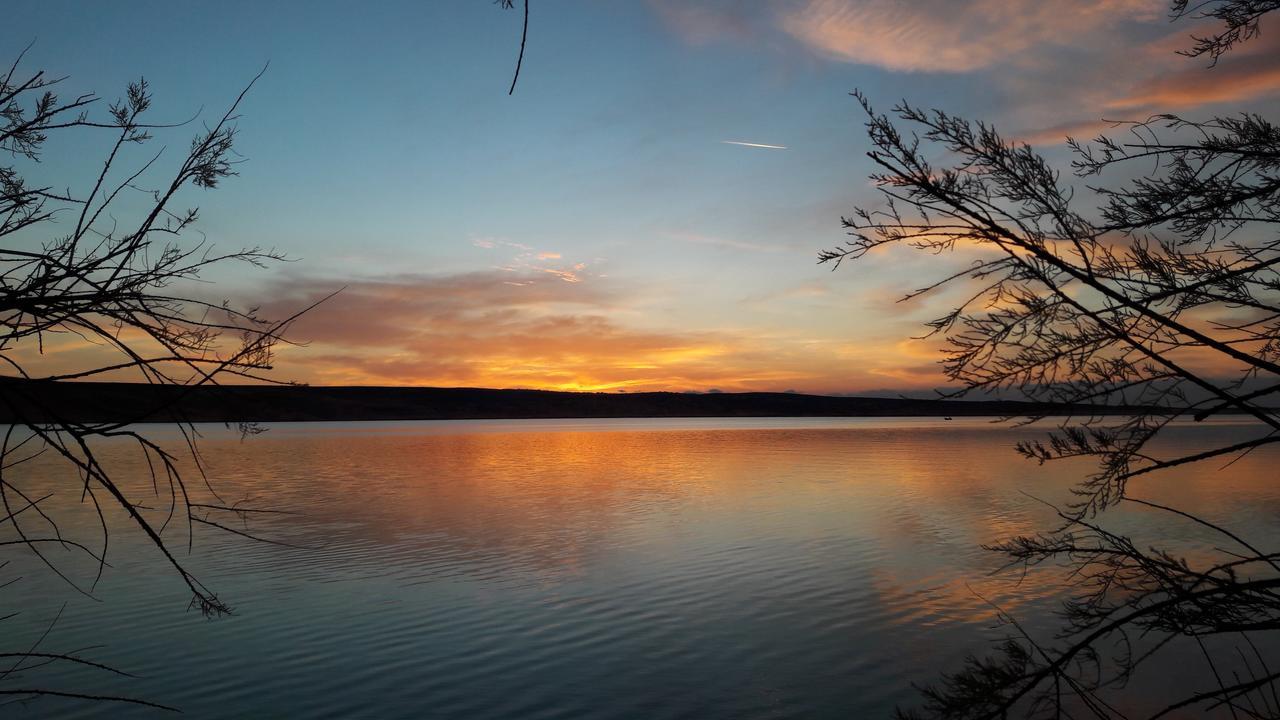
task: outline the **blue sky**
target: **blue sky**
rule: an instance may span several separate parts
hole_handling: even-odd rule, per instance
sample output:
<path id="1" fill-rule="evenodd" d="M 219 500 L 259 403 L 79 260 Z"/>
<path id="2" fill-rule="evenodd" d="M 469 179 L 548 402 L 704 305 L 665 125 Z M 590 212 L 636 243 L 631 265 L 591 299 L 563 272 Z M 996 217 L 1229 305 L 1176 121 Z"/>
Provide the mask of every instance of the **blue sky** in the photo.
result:
<path id="1" fill-rule="evenodd" d="M 1159 109 L 1195 113 L 1274 106 L 1280 86 L 1280 55 L 1268 39 L 1213 70 L 1172 53 L 1195 27 L 1170 24 L 1160 0 L 1083 0 L 1061 3 L 985 0 L 780 0 L 776 2 L 532 2 L 528 50 L 515 96 L 506 95 L 519 43 L 520 15 L 481 0 L 362 3 L 45 2 L 16 2 L 3 33 L 12 55 L 34 40 L 23 67 L 66 76 L 64 94 L 93 91 L 110 100 L 141 74 L 156 93 L 152 121 L 214 118 L 264 65 L 270 65 L 241 108 L 240 175 L 218 189 L 182 198 L 202 208 L 201 230 L 218 246 L 273 245 L 296 260 L 266 272 L 226 271 L 212 275 L 227 294 L 283 314 L 339 286 L 348 289 L 293 329 L 309 345 L 283 354 L 279 373 L 311 382 L 615 389 L 744 389 L 840 392 L 941 385 L 932 345 L 907 341 L 940 306 L 896 306 L 892 300 L 957 260 L 889 253 L 833 273 L 815 264 L 816 251 L 841 242 L 840 214 L 873 203 L 858 106 L 847 94 L 857 87 L 884 108 L 901 99 L 988 121 L 1062 159 L 1062 135 L 1096 133 L 1103 119 L 1138 119 Z M 85 132 L 53 148 L 39 171 L 72 186 L 90 180 L 107 139 Z M 164 144 L 173 163 L 194 126 L 159 133 L 149 152 Z M 774 150 L 725 144 L 727 140 L 786 146 Z"/>

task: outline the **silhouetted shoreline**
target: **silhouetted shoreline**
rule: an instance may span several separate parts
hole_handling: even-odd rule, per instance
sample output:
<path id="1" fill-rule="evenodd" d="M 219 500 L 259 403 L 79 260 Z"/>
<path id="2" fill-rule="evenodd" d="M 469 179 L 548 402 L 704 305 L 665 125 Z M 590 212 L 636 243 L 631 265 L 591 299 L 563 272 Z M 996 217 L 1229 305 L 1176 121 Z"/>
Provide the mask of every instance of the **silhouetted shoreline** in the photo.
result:
<path id="1" fill-rule="evenodd" d="M 570 418 L 723 417 L 954 417 L 1033 415 L 1129 415 L 1139 408 L 1090 405 L 1073 406 L 1011 401 L 977 401 L 808 395 L 796 393 L 600 393 L 460 388 L 347 386 L 181 386 L 114 383 L 50 382 L 0 379 L 0 422 L 168 422 L 179 419 L 192 422 L 264 422 Z"/>

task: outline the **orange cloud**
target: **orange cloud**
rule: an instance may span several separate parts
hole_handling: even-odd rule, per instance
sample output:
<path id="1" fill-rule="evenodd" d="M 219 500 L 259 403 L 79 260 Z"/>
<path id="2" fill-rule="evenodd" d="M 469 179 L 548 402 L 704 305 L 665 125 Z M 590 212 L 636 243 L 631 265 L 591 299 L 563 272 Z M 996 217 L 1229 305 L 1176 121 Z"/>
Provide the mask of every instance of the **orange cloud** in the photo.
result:
<path id="1" fill-rule="evenodd" d="M 1177 71 L 1162 74 L 1135 84 L 1126 94 L 1109 101 L 1108 109 L 1154 111 L 1183 109 L 1218 103 L 1245 101 L 1280 94 L 1280 40 L 1268 35 L 1243 45 L 1236 51 L 1227 55 L 1214 67 L 1208 67 L 1201 61 L 1188 61 Z M 1162 51 L 1169 44 L 1163 41 L 1153 47 Z M 1179 34 L 1182 48 L 1189 44 L 1185 37 Z"/>
<path id="2" fill-rule="evenodd" d="M 436 275 L 406 274 L 348 280 L 286 276 L 259 295 L 262 317 L 285 318 L 342 288 L 341 292 L 302 316 L 288 329 L 287 337 L 300 345 L 279 347 L 271 378 L 320 384 L 408 385 L 535 388 L 569 390 L 690 390 L 844 392 L 883 387 L 888 370 L 903 363 L 892 342 L 906 332 L 892 334 L 892 341 L 869 339 L 851 344 L 849 327 L 835 324 L 807 334 L 793 323 L 791 330 L 769 331 L 719 326 L 644 324 L 635 308 L 637 294 L 622 283 L 586 273 L 581 262 L 565 272 L 581 273 L 577 282 L 564 282 L 558 274 L 533 268 Z M 10 349 L 9 356 L 42 375 L 68 373 L 119 362 L 119 356 L 109 348 L 69 334 L 49 334 L 40 354 L 34 343 Z M 940 385 L 941 378 L 923 371 L 910 376 L 913 388 Z M 95 379 L 140 381 L 134 372 L 115 372 Z"/>
<path id="3" fill-rule="evenodd" d="M 816 392 L 841 392 L 882 386 L 890 368 L 902 364 L 892 344 L 870 340 L 859 344 L 793 335 L 764 336 L 750 330 L 640 327 L 622 323 L 628 298 L 621 287 L 593 276 L 566 283 L 556 274 L 530 269 L 449 275 L 406 275 L 349 282 L 343 292 L 300 319 L 289 335 L 307 346 L 282 350 L 278 376 L 322 384 L 402 384 L 448 386 L 524 387 L 573 390 L 643 389 L 648 390 L 777 390 L 792 388 Z M 339 282 L 295 277 L 279 285 L 262 310 L 270 316 L 285 316 L 329 293 Z M 910 375 L 913 386 L 932 387 L 942 380 L 921 371 Z"/>
<path id="4" fill-rule="evenodd" d="M 1065 144 L 1068 137 L 1083 141 L 1119 127 L 1116 122 L 1101 119 L 1066 122 L 1040 129 L 1030 130 L 1017 134 L 1009 139 L 1018 142 L 1025 143 L 1029 145 L 1052 145 Z"/>
<path id="5" fill-rule="evenodd" d="M 949 299 L 945 293 L 924 308 L 912 303 L 894 306 L 899 312 L 871 311 L 879 324 L 866 325 L 857 316 L 812 327 L 794 319 L 813 315 L 814 302 L 832 308 L 865 307 L 875 299 L 863 292 L 845 297 L 821 282 L 797 286 L 790 300 L 780 297 L 763 304 L 779 318 L 764 330 L 715 324 L 709 327 L 646 325 L 635 310 L 635 294 L 624 285 L 591 276 L 573 284 L 534 270 L 494 271 L 448 275 L 400 275 L 362 279 L 347 283 L 344 291 L 300 318 L 287 335 L 304 346 L 280 348 L 274 378 L 321 384 L 406 385 L 537 388 L 567 390 L 675 390 L 778 391 L 793 388 L 803 392 L 838 393 L 883 389 L 926 390 L 946 384 L 938 369 L 940 340 L 914 341 L 903 339 L 919 332 L 917 312 L 930 314 Z M 31 356 L 34 346 L 17 350 L 24 364 L 43 373 L 66 372 L 116 361 L 110 350 L 67 335 L 51 337 L 42 356 Z M 275 284 L 262 306 L 264 317 L 284 318 L 341 287 L 340 281 L 294 277 Z M 1209 352 L 1180 353 L 1180 361 L 1209 375 L 1225 367 Z M 741 308 L 759 308 L 761 298 L 747 299 Z M 117 375 L 100 379 L 138 380 Z"/>
<path id="6" fill-rule="evenodd" d="M 1016 135 L 1015 139 L 1032 144 L 1061 144 L 1067 136 L 1084 139 L 1117 131 L 1128 131 L 1123 122 L 1142 121 L 1157 113 L 1176 112 L 1217 104 L 1257 101 L 1280 96 L 1280 38 L 1268 34 L 1244 43 L 1211 68 L 1204 59 L 1188 59 L 1175 53 L 1192 45 L 1190 34 L 1210 34 L 1212 27 L 1186 27 L 1128 53 L 1127 59 L 1113 59 L 1107 66 L 1117 68 L 1106 78 L 1094 78 L 1090 88 L 1074 93 L 1081 96 L 1074 105 L 1097 109 L 1091 117 L 1057 122 L 1050 126 L 1030 129 Z M 1128 68 L 1158 68 L 1154 73 L 1135 75 Z"/>
<path id="7" fill-rule="evenodd" d="M 890 70 L 959 73 L 983 69 L 1037 47 L 1077 44 L 1083 34 L 1118 24 L 1118 20 L 1151 19 L 1158 16 L 1164 5 L 1157 0 L 1090 0 L 1073 4 L 1069 13 L 1057 4 L 1028 0 L 930 0 L 908 3 L 891 0 L 810 0 L 781 17 L 781 26 L 786 32 L 819 54 L 843 61 L 879 66 Z"/>

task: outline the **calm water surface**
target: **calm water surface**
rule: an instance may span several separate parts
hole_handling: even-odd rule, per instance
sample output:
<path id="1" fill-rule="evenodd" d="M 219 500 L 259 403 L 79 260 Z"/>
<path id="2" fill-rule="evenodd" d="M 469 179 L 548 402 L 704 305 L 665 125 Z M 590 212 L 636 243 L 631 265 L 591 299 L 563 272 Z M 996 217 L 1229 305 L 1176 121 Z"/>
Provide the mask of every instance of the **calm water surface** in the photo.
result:
<path id="1" fill-rule="evenodd" d="M 927 681 L 1000 637 L 992 606 L 1012 612 L 1036 631 L 1065 590 L 1055 572 L 992 576 L 997 560 L 979 544 L 1050 527 L 1052 513 L 1034 497 L 1060 502 L 1088 464 L 1035 465 L 1017 457 L 1011 446 L 1044 430 L 1013 429 L 979 420 L 667 420 L 281 424 L 245 441 L 219 427 L 201 428 L 210 479 L 226 499 L 302 513 L 256 518 L 248 529 L 303 549 L 262 544 L 197 527 L 188 563 L 202 580 L 235 608 L 235 615 L 211 621 L 185 609 L 190 595 L 137 533 L 119 530 L 110 536 L 109 568 L 90 599 L 75 594 L 25 554 L 10 553 L 5 578 L 24 578 L 0 590 L 0 615 L 21 612 L 0 625 L 5 651 L 28 647 L 60 616 L 39 647 L 52 652 L 99 646 L 82 654 L 138 675 L 135 680 L 49 667 L 28 674 L 46 687 L 140 697 L 182 708 L 188 717 L 690 718 L 881 717 L 914 698 L 910 683 Z M 1257 452 L 1219 473 L 1217 465 L 1185 468 L 1133 488 L 1134 494 L 1228 520 L 1260 544 L 1280 537 L 1279 453 Z M 67 535 L 94 541 L 98 522 L 54 464 L 38 460 L 15 469 L 31 493 L 55 492 L 50 509 L 76 515 Z M 1201 527 L 1134 510 L 1111 512 L 1107 524 L 1141 538 L 1173 530 L 1184 548 L 1220 544 Z M 111 705 L 43 701 L 0 708 L 1 717 L 170 717 L 169 713 Z M 1164 441 L 1185 448 L 1242 437 L 1249 427 L 1222 422 L 1172 430 Z M 1165 662 L 1149 690 L 1202 677 L 1188 662 Z M 117 472 L 143 476 L 142 459 L 123 445 L 105 451 Z M 71 577 L 88 585 L 95 571 L 68 553 L 52 553 Z M 186 526 L 176 522 L 165 535 L 186 552 Z"/>

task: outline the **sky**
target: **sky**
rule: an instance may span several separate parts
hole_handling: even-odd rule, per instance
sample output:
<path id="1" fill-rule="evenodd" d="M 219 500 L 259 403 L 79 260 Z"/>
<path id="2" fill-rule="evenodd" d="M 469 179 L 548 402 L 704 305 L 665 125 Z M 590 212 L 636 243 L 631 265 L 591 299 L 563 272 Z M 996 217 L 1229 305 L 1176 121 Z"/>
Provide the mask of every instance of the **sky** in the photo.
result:
<path id="1" fill-rule="evenodd" d="M 843 242 L 840 217 L 877 204 L 855 88 L 883 110 L 901 100 L 992 123 L 1007 136 L 1030 143 L 1066 169 L 1065 135 L 1087 138 L 1119 121 L 1170 111 L 1192 116 L 1275 109 L 1280 99 L 1280 35 L 1265 33 L 1215 66 L 1175 54 L 1202 25 L 1170 22 L 1164 0 L 786 0 L 747 2 L 532 0 L 524 65 L 514 95 L 507 94 L 519 47 L 521 15 L 483 0 L 257 3 L 14 1 L 0 32 L 12 56 L 33 42 L 21 67 L 66 77 L 64 95 L 93 92 L 110 101 L 141 75 L 154 91 L 152 122 L 194 120 L 124 158 L 136 167 L 162 145 L 172 165 L 200 122 L 216 118 L 264 65 L 267 69 L 240 107 L 237 176 L 213 191 L 192 191 L 180 201 L 201 207 L 200 233 L 216 247 L 273 246 L 291 259 L 268 269 L 219 268 L 208 276 L 217 292 L 279 318 L 341 289 L 294 325 L 273 376 L 316 384 L 419 385 L 597 390 L 903 392 L 943 386 L 937 342 L 916 340 L 924 321 L 945 312 L 946 295 L 901 304 L 898 299 L 967 258 L 929 256 L 896 248 L 832 270 L 816 263 L 818 251 Z M 36 172 L 70 187 L 91 183 L 110 138 L 85 131 L 51 149 Z M 42 363 L 74 365 L 95 352 L 70 342 L 51 344 Z"/>

